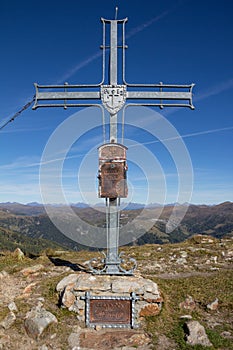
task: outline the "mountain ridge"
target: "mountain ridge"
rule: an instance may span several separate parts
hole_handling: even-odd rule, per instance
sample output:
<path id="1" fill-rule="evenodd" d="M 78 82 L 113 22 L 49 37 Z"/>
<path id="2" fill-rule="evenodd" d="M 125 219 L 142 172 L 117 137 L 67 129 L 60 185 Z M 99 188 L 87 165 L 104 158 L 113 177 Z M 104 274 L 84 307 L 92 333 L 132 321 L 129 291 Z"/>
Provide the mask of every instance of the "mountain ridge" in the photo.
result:
<path id="1" fill-rule="evenodd" d="M 217 205 L 207 206 L 209 205 L 189 205 L 185 216 L 177 228 L 171 233 L 166 233 L 166 225 L 172 213 L 174 206 L 165 206 L 161 212 L 161 208 L 148 208 L 125 210 L 121 211 L 120 225 L 123 226 L 129 222 L 133 223 L 136 231 L 138 223 L 137 218 L 143 216 L 143 220 L 152 220 L 154 215 L 158 214 L 150 230 L 142 235 L 132 243 L 137 245 L 152 244 L 177 243 L 185 240 L 193 235 L 198 234 L 209 235 L 218 238 L 233 236 L 233 202 L 224 202 Z M 67 237 L 54 226 L 47 214 L 44 207 L 40 206 L 28 205 L 24 205 L 16 203 L 8 203 L 0 204 L 0 228 L 7 230 L 18 235 L 16 240 L 20 243 L 20 238 L 25 244 L 25 237 L 36 239 L 43 239 L 52 242 L 61 246 L 65 249 L 78 250 L 83 249 L 83 246 Z M 105 211 L 98 208 L 87 207 L 87 208 L 72 207 L 73 212 L 81 219 L 81 222 L 86 222 L 95 227 L 105 227 Z M 5 236 L 4 244 L 2 242 L 1 248 L 11 246 L 10 237 L 8 244 Z M 56 207 L 57 215 L 62 216 L 64 211 L 62 207 Z M 182 205 L 175 205 L 177 213 L 183 208 Z M 80 232 L 83 231 L 80 225 Z"/>
<path id="2" fill-rule="evenodd" d="M 15 214 L 37 215 L 41 213 L 45 213 L 45 208 L 46 206 L 50 207 L 59 208 L 70 206 L 76 208 L 84 209 L 87 208 L 101 208 L 101 207 L 105 208 L 105 202 L 99 202 L 92 205 L 89 205 L 83 202 L 71 203 L 67 205 L 62 203 L 58 204 L 52 203 L 44 204 L 36 202 L 30 202 L 25 204 L 18 202 L 2 202 L 0 205 L 0 210 L 8 210 Z M 151 203 L 147 204 L 132 202 L 126 203 L 128 202 L 122 202 L 120 208 L 122 210 L 151 209 L 165 207 L 163 208 L 178 206 L 176 207 L 182 206 L 191 207 L 189 206 L 204 207 L 211 207 L 222 206 L 226 204 L 231 204 L 233 202 L 229 201 L 219 203 L 215 204 L 209 204 L 201 203 L 203 204 L 183 203 L 169 203 L 165 204 L 157 203 Z"/>

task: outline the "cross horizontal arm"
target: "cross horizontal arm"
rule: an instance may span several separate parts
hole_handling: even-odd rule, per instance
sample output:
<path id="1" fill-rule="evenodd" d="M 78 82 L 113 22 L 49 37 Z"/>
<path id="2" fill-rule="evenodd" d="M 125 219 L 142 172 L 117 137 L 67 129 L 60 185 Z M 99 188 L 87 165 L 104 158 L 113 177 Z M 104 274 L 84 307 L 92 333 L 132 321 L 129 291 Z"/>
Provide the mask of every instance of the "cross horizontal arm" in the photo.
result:
<path id="1" fill-rule="evenodd" d="M 99 90 L 97 86 L 87 85 L 71 85 L 67 84 L 54 86 L 50 85 L 46 86 L 35 84 L 36 91 L 34 109 L 41 107 L 75 107 L 90 106 L 94 103 L 102 102 L 103 106 L 108 110 L 110 114 L 116 114 L 127 102 L 131 103 L 132 102 L 143 105 L 159 106 L 161 108 L 170 106 L 179 107 L 187 107 L 194 109 L 192 102 L 192 91 L 194 84 L 188 85 L 167 85 L 160 83 L 161 84 L 145 85 L 141 84 L 137 85 L 131 85 L 128 90 L 126 85 L 119 85 L 115 84 L 105 85 L 101 85 Z M 62 101 L 62 103 L 55 103 L 55 101 Z M 53 88 L 56 91 L 47 91 Z M 49 104 L 43 103 L 50 100 Z M 84 105 L 83 101 L 87 101 Z M 136 87 L 138 90 L 134 91 Z"/>
<path id="2" fill-rule="evenodd" d="M 177 85 L 165 84 L 162 83 L 158 84 L 128 84 L 127 87 L 132 90 L 126 91 L 126 96 L 127 100 L 141 100 L 141 104 L 144 105 L 158 106 L 162 108 L 166 106 L 172 106 L 179 107 L 177 106 L 188 107 L 194 109 L 192 101 L 192 91 L 195 84 L 185 85 Z M 143 103 L 143 100 L 151 100 L 156 102 L 149 103 Z M 163 103 L 163 101 L 167 101 L 171 99 L 171 103 Z M 134 90 L 137 86 L 140 90 L 136 91 Z M 159 104 L 155 101 L 159 100 Z"/>
<path id="3" fill-rule="evenodd" d="M 69 100 L 91 100 L 100 99 L 100 92 L 96 91 L 97 92 L 52 92 L 38 93 L 36 94 L 35 103 L 32 109 L 36 109 L 39 107 L 43 107 L 46 105 L 42 104 L 38 104 L 38 101 L 43 101 L 54 100 L 52 101 L 59 100 L 63 100 L 64 102 L 63 104 L 58 106 L 62 106 L 66 105 L 66 101 Z M 79 106 L 79 104 L 75 104 L 74 106 Z M 67 106 L 72 106 L 69 104 L 67 104 Z M 54 105 L 49 105 L 52 106 Z"/>
<path id="4" fill-rule="evenodd" d="M 131 91 L 127 92 L 127 99 L 136 100 L 152 100 L 156 102 L 148 103 L 150 104 L 141 102 L 139 105 L 137 102 L 137 105 L 159 106 L 160 108 L 167 107 L 188 107 L 192 109 L 194 109 L 194 107 L 192 103 L 192 93 L 190 92 L 160 92 L 136 91 L 134 92 Z M 168 101 L 166 100 L 174 101 L 174 102 L 168 103 L 164 103 L 164 101 Z M 158 102 L 156 103 L 159 99 L 159 104 Z M 176 103 L 175 103 L 176 100 L 178 102 Z"/>
<path id="5" fill-rule="evenodd" d="M 127 98 L 130 99 L 152 99 L 150 100 L 158 99 L 162 99 L 166 100 L 170 99 L 183 100 L 190 100 L 192 97 L 192 93 L 188 92 L 170 92 L 148 91 L 128 91 L 127 94 Z"/>
<path id="6" fill-rule="evenodd" d="M 79 100 L 84 99 L 88 100 L 93 99 L 100 99 L 100 92 L 96 91 L 97 92 L 85 92 L 81 91 L 83 92 L 45 92 L 36 94 L 37 100 Z"/>
<path id="7" fill-rule="evenodd" d="M 55 107 L 68 106 L 81 106 L 81 104 L 67 104 L 66 101 L 73 100 L 100 100 L 101 96 L 99 91 L 86 91 L 86 88 L 96 88 L 96 86 L 88 85 L 69 85 L 47 86 L 40 86 L 37 84 L 35 84 L 36 92 L 35 99 L 35 103 L 32 109 L 36 109 L 40 107 Z M 62 104 L 38 104 L 39 101 L 56 101 L 58 100 L 62 100 L 65 102 Z M 51 89 L 49 88 L 60 89 L 64 89 L 64 91 L 43 91 L 46 89 Z M 66 91 L 71 88 L 75 88 L 80 91 Z M 39 91 L 40 88 L 43 92 Z M 90 105 L 92 104 L 87 104 Z"/>

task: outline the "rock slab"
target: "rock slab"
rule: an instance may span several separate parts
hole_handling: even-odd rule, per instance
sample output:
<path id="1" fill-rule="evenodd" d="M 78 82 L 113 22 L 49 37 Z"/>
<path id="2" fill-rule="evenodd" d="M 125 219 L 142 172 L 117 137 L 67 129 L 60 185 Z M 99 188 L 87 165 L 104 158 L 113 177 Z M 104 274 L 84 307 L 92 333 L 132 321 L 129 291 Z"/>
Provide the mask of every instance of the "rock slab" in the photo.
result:
<path id="1" fill-rule="evenodd" d="M 187 332 L 186 339 L 187 344 L 192 345 L 212 346 L 211 342 L 209 340 L 204 328 L 198 321 L 192 320 L 185 323 Z"/>
<path id="2" fill-rule="evenodd" d="M 50 324 L 58 322 L 56 317 L 50 312 L 46 310 L 42 307 L 39 305 L 30 310 L 26 315 L 25 324 L 25 328 L 29 336 L 34 339 L 38 339 L 43 332 Z"/>
<path id="3" fill-rule="evenodd" d="M 140 331 L 132 330 L 109 330 L 101 330 L 97 331 L 90 329 L 85 329 L 87 330 L 82 330 L 77 333 L 71 333 L 68 339 L 69 349 L 75 350 L 79 350 L 83 349 L 88 350 L 99 349 L 103 350 L 126 349 L 139 349 L 143 346 L 143 349 L 150 349 L 150 344 L 149 346 L 151 340 L 149 336 L 144 333 Z"/>
<path id="4" fill-rule="evenodd" d="M 3 329 L 8 329 L 12 326 L 16 319 L 16 317 L 13 311 L 11 311 L 0 323 L 0 327 L 5 328 Z"/>
<path id="5" fill-rule="evenodd" d="M 215 300 L 207 305 L 207 309 L 212 310 L 210 311 L 214 311 L 218 309 L 219 303 L 218 298 L 215 299 Z"/>

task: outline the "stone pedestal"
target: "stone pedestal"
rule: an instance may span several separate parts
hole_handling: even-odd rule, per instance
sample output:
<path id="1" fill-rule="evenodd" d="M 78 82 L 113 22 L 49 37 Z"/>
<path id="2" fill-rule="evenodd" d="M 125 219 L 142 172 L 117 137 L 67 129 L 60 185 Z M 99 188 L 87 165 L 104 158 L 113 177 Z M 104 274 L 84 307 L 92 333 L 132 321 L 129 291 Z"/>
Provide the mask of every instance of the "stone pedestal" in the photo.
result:
<path id="1" fill-rule="evenodd" d="M 135 319 L 133 324 L 140 326 L 143 322 L 144 316 L 154 316 L 160 313 L 163 301 L 159 290 L 157 284 L 150 280 L 139 276 L 112 276 L 94 275 L 86 273 L 78 273 L 74 274 L 71 274 L 60 281 L 56 288 L 60 294 L 62 307 L 65 307 L 72 311 L 76 312 L 79 321 L 85 321 L 85 297 L 87 291 L 93 296 L 110 297 L 116 298 L 117 297 L 130 297 L 133 293 L 137 296 L 139 300 L 135 301 L 134 315 Z"/>

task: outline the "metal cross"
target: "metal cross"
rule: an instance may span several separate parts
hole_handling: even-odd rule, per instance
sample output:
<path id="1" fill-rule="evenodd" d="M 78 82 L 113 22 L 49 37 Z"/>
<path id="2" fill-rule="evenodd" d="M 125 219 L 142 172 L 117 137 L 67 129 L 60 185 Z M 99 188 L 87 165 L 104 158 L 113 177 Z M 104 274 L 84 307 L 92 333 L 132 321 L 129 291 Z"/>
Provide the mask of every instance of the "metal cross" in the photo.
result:
<path id="1" fill-rule="evenodd" d="M 157 84 L 131 84 L 126 82 L 125 75 L 125 50 L 127 47 L 125 43 L 125 25 L 128 18 L 110 20 L 101 18 L 103 25 L 103 45 L 100 47 L 103 49 L 102 64 L 102 80 L 99 84 L 79 85 L 70 85 L 66 83 L 63 85 L 42 85 L 34 84 L 36 89 L 35 103 L 33 109 L 41 107 L 80 107 L 97 106 L 101 107 L 103 112 L 102 105 L 109 113 L 110 122 L 109 143 L 117 143 L 117 114 L 121 109 L 126 107 L 128 101 L 131 105 L 168 107 L 187 107 L 194 109 L 192 102 L 192 91 L 194 84 L 185 85 Z M 126 270 L 122 267 L 123 260 L 118 251 L 119 245 L 119 198 L 111 199 L 106 197 L 106 217 L 107 239 L 107 254 L 104 260 L 104 268 L 101 270 L 94 269 L 91 264 L 95 259 L 90 262 L 90 267 L 93 273 L 110 274 L 132 274 L 136 264 L 133 258 L 129 260 L 135 265 L 132 269 Z M 106 25 L 110 25 L 110 41 L 109 45 L 106 44 Z M 118 69 L 118 48 L 122 49 L 121 66 L 121 73 Z M 118 45 L 118 29 L 122 25 L 122 44 Z M 105 66 L 107 51 L 109 52 L 109 70 L 107 75 Z M 45 91 L 49 89 L 54 89 L 54 91 Z M 118 79 L 121 74 L 120 83 Z M 85 100 L 85 103 L 80 102 Z M 56 101 L 63 101 L 58 103 Z M 138 103 L 133 101 L 140 101 Z"/>

